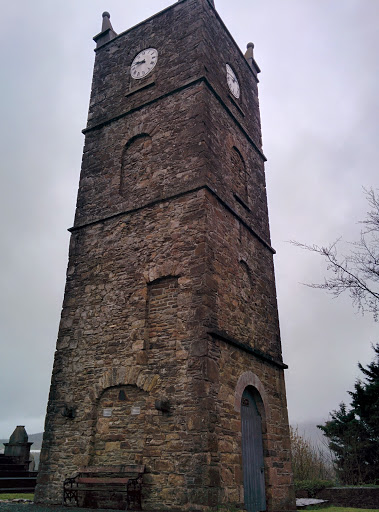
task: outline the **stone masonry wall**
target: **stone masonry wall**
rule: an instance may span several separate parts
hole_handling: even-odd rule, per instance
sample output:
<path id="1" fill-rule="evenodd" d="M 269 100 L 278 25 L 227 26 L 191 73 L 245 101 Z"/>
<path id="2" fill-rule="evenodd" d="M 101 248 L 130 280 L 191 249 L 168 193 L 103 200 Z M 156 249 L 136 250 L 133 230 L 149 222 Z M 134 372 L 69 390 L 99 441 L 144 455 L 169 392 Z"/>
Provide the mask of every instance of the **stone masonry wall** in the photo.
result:
<path id="1" fill-rule="evenodd" d="M 206 179 L 209 185 L 238 215 L 250 227 L 269 244 L 270 240 L 264 168 L 264 162 L 262 157 L 255 149 L 235 121 L 221 108 L 219 101 L 206 89 L 205 98 L 206 112 L 205 110 L 207 157 Z M 245 165 L 246 195 L 241 205 L 239 187 L 240 180 L 236 178 L 236 169 L 234 152 L 237 149 Z"/>
<path id="2" fill-rule="evenodd" d="M 243 486 L 240 407 L 243 390 L 249 385 L 257 394 L 263 425 L 266 489 L 269 512 L 294 508 L 289 452 L 289 437 L 273 264 L 269 230 L 256 77 L 208 0 L 183 0 L 120 35 L 97 50 L 75 220 L 71 238 L 66 287 L 56 351 L 35 502 L 60 503 L 63 479 L 76 473 L 81 466 L 132 462 L 146 465 L 143 486 L 143 509 L 148 510 L 207 510 L 222 503 L 243 506 Z M 159 62 L 146 80 L 132 81 L 129 66 L 137 53 L 148 46 L 158 48 Z M 226 88 L 226 62 L 234 68 L 241 85 L 241 100 L 233 99 Z M 165 413 L 155 407 L 156 400 L 170 404 Z"/>
<path id="3" fill-rule="evenodd" d="M 262 147 L 262 142 L 259 103 L 258 99 L 257 76 L 250 67 L 229 33 L 215 10 L 205 8 L 203 12 L 204 19 L 203 28 L 203 59 L 206 76 L 217 95 L 224 105 L 224 109 L 230 113 L 245 129 L 251 139 L 260 151 Z M 226 64 L 230 65 L 236 75 L 240 85 L 240 99 L 235 99 L 225 85 L 226 77 Z"/>
<path id="4" fill-rule="evenodd" d="M 210 196 L 207 205 L 209 225 L 207 231 L 210 271 L 208 294 L 217 301 L 216 314 L 208 324 L 210 336 L 208 356 L 209 380 L 209 397 L 215 401 L 214 434 L 218 448 L 213 455 L 218 462 L 222 499 L 226 502 L 243 502 L 240 402 L 242 393 L 239 383 L 242 375 L 254 375 L 253 380 L 243 380 L 244 384 L 256 387 L 263 401 L 262 416 L 264 427 L 264 461 L 268 510 L 292 510 L 294 505 L 286 397 L 283 370 L 280 366 L 230 344 L 228 338 L 242 342 L 262 353 L 272 355 L 280 364 L 281 358 L 279 327 L 277 313 L 272 253 L 245 228 L 241 228 L 231 213 L 223 208 L 219 201 Z M 222 331 L 225 335 L 225 339 L 216 338 L 212 333 Z"/>
<path id="5" fill-rule="evenodd" d="M 214 321 L 208 325 L 226 333 L 231 337 L 271 356 L 278 361 L 282 360 L 273 263 L 273 256 L 270 250 L 259 241 L 245 226 L 241 225 L 232 213 L 221 206 L 217 199 L 213 198 L 208 202 L 210 224 L 208 234 L 209 265 L 216 305 Z"/>
<path id="6" fill-rule="evenodd" d="M 208 192 L 200 191 L 191 197 L 183 197 L 169 203 L 143 210 L 74 234 L 70 254 L 70 264 L 51 392 L 37 501 L 48 491 L 52 502 L 60 501 L 62 478 L 75 473 L 80 466 L 107 462 L 113 464 L 132 460 L 146 465 L 144 484 L 144 508 L 178 507 L 190 504 L 214 505 L 221 501 L 236 503 L 243 501 L 241 454 L 240 414 L 235 409 L 235 397 L 238 378 L 250 370 L 258 377 L 268 398 L 265 440 L 266 469 L 270 510 L 284 510 L 289 502 L 288 485 L 290 481 L 285 394 L 282 371 L 207 335 L 204 326 L 210 327 L 209 309 L 206 305 L 216 286 L 218 296 L 225 287 L 229 290 L 231 302 L 217 304 L 216 327 L 234 334 L 228 327 L 229 303 L 240 303 L 243 297 L 233 284 L 244 271 L 232 278 L 225 270 L 234 270 L 231 259 L 239 259 L 238 247 L 230 239 L 239 233 L 238 223 L 228 236 L 228 232 L 234 221 L 215 223 L 217 216 L 231 216 Z M 171 405 L 170 414 L 159 413 L 154 407 L 155 399 L 168 399 Z M 62 416 L 61 412 L 65 404 L 76 407 L 76 418 L 71 420 Z M 112 425 L 124 410 L 131 420 L 123 425 Z M 265 249 L 257 257 L 247 260 L 255 273 Z M 105 407 L 114 409 L 111 419 L 100 416 Z M 214 263 L 211 273 L 213 280 L 207 278 L 207 258 Z M 217 269 L 214 253 L 221 255 L 225 265 Z M 141 407 L 140 415 L 131 415 L 132 406 Z M 125 393 L 126 401 L 118 400 L 121 390 Z M 260 243 L 250 239 L 259 249 Z M 236 315 L 233 324 L 240 321 Z"/>
<path id="7" fill-rule="evenodd" d="M 205 397 L 194 391 L 197 382 L 203 381 L 203 355 L 198 355 L 196 340 L 203 338 L 202 303 L 203 273 L 206 261 L 199 248 L 203 247 L 205 235 L 204 192 L 200 191 L 192 196 L 145 209 L 128 216 L 76 232 L 72 237 L 69 269 L 56 354 L 36 500 L 60 502 L 63 478 L 75 473 L 80 466 L 107 461 L 113 463 L 130 460 L 132 446 L 140 448 L 133 455 L 135 461 L 146 465 L 144 484 L 144 505 L 146 509 L 161 503 L 163 507 L 178 506 L 193 499 L 192 494 L 200 493 L 200 500 L 207 501 L 203 488 L 207 486 L 207 440 L 202 432 L 207 430 L 208 410 L 201 405 Z M 131 416 L 133 422 L 117 427 L 108 424 L 120 415 L 119 406 L 130 416 L 131 404 L 141 407 L 141 415 Z M 154 408 L 155 400 L 166 399 L 170 402 L 170 414 L 161 413 Z M 75 408 L 77 417 L 70 419 L 60 414 L 66 404 Z M 100 417 L 104 408 L 113 408 L 112 419 Z M 123 389 L 127 399 L 124 403 L 116 398 Z M 167 292 L 159 284 L 166 283 Z M 124 444 L 127 438 L 131 447 Z"/>
<path id="8" fill-rule="evenodd" d="M 113 41 L 97 50 L 94 71 L 88 119 L 88 127 L 92 127 L 114 117 L 137 108 L 141 105 L 149 102 L 170 92 L 174 85 L 179 86 L 200 75 L 202 68 L 202 59 L 200 53 L 202 33 L 204 8 L 202 0 L 187 0 L 183 3 L 177 3 L 146 21 L 122 33 Z M 157 66 L 151 74 L 143 80 L 133 80 L 130 76 L 130 66 L 135 56 L 141 51 L 148 47 L 157 48 L 159 53 Z"/>
<path id="9" fill-rule="evenodd" d="M 204 169 L 204 129 L 202 124 L 203 94 L 201 84 L 197 84 L 178 94 L 171 95 L 141 111 L 135 112 L 98 130 L 90 131 L 86 136 L 78 195 L 75 225 L 79 225 L 136 208 L 196 187 L 199 183 L 200 176 Z"/>
<path id="10" fill-rule="evenodd" d="M 370 509 L 377 509 L 379 501 L 379 487 L 335 487 L 333 488 L 328 488 L 318 492 L 316 496 L 319 499 L 323 499 L 328 501 L 328 505 L 331 505 L 341 507 L 352 507 Z"/>

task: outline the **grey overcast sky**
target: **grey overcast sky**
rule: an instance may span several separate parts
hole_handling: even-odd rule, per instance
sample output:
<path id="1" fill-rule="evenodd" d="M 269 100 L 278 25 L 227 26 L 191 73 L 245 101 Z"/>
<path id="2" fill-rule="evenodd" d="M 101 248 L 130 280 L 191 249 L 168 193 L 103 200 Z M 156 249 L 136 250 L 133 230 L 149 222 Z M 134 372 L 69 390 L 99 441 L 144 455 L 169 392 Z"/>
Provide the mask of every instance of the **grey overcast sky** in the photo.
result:
<path id="1" fill-rule="evenodd" d="M 321 280 L 325 270 L 322 260 L 286 243 L 291 239 L 324 245 L 340 236 L 345 240 L 357 239 L 367 207 L 362 187 L 378 186 L 379 142 L 378 138 L 379 100 L 379 0 L 216 0 L 216 8 L 243 52 L 249 40 L 254 42 L 256 59 L 262 70 L 260 77 L 260 98 L 270 215 L 272 242 L 277 251 L 275 262 L 284 359 L 290 367 L 286 374 L 290 422 L 320 422 L 345 399 L 358 374 L 357 362 L 368 363 L 372 358 L 371 343 L 378 341 L 378 324 L 355 313 L 348 298 L 334 299 L 320 291 L 304 287 L 300 283 Z M 86 124 L 94 56 L 92 37 L 100 31 L 102 11 L 109 10 L 115 32 L 121 32 L 175 2 L 167 0 L 0 0 L 2 27 L 0 34 L 1 70 L 1 137 L 0 221 L 1 225 L 0 307 L 0 438 L 9 436 L 17 424 L 24 424 L 29 433 L 42 432 L 65 280 L 69 234 L 66 230 L 73 221 L 83 142 L 81 130 Z"/>

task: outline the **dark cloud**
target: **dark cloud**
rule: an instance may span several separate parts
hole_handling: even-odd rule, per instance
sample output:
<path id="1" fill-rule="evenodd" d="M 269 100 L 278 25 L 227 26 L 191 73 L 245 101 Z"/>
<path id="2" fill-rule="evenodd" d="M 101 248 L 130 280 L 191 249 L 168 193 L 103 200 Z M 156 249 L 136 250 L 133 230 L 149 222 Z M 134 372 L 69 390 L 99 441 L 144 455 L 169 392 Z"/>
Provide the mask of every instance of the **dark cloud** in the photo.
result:
<path id="1" fill-rule="evenodd" d="M 290 368 L 287 374 L 289 413 L 292 421 L 321 420 L 344 399 L 358 374 L 356 363 L 372 359 L 370 345 L 378 334 L 372 319 L 355 315 L 348 298 L 336 301 L 316 290 L 307 289 L 299 283 L 322 279 L 324 270 L 321 260 L 286 243 L 290 239 L 322 244 L 340 237 L 355 239 L 359 233 L 358 220 L 364 217 L 367 208 L 361 186 L 376 186 L 378 147 L 379 34 L 377 27 L 379 4 L 370 0 L 277 0 L 237 1 L 216 0 L 218 10 L 242 50 L 250 40 L 254 41 L 256 58 L 262 70 L 260 89 L 264 150 L 268 158 L 267 176 L 273 245 L 277 248 L 276 270 L 284 356 Z M 170 4 L 166 1 L 146 0 L 131 5 L 123 0 L 91 0 L 55 2 L 25 0 L 13 3 L 1 1 L 3 21 L 0 37 L 2 52 L 1 103 L 2 119 L 0 134 L 2 156 L 0 202 L 1 226 L 0 317 L 1 363 L 0 384 L 0 437 L 9 436 L 16 424 L 25 424 L 29 433 L 42 430 L 63 293 L 69 236 L 66 230 L 73 220 L 83 141 L 80 131 L 85 125 L 89 98 L 93 60 L 93 36 L 100 30 L 102 10 L 110 10 L 115 30 L 121 32 Z"/>

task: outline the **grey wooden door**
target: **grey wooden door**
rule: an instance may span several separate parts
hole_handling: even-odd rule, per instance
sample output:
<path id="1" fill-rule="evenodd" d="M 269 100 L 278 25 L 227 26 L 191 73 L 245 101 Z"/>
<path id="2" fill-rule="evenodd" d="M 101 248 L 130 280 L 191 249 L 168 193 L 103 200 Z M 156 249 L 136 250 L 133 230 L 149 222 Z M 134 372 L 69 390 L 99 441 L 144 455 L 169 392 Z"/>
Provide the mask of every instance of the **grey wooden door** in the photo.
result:
<path id="1" fill-rule="evenodd" d="M 244 496 L 245 506 L 248 512 L 266 511 L 264 468 L 262 433 L 262 423 L 253 394 L 246 388 L 242 396 L 241 410 L 242 436 L 243 479 L 244 483 Z"/>

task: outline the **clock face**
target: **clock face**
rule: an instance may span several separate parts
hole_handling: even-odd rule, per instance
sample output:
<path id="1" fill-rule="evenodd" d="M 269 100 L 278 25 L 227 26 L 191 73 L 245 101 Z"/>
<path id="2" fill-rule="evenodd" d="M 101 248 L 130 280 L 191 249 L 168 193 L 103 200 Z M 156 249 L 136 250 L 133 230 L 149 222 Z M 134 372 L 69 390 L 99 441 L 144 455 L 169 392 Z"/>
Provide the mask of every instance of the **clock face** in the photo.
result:
<path id="1" fill-rule="evenodd" d="M 232 93 L 235 98 L 239 99 L 240 95 L 240 88 L 238 80 L 234 72 L 231 67 L 227 64 L 226 63 L 227 82 L 230 92 Z"/>
<path id="2" fill-rule="evenodd" d="M 131 65 L 131 77 L 137 80 L 145 77 L 152 71 L 156 64 L 158 60 L 158 51 L 153 48 L 147 48 L 139 53 L 134 59 Z"/>

